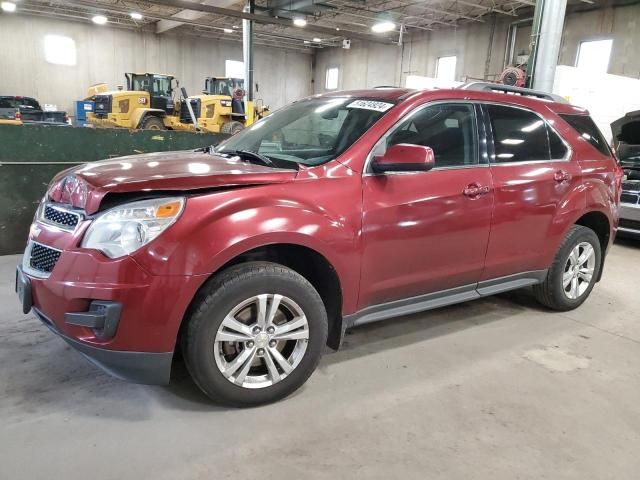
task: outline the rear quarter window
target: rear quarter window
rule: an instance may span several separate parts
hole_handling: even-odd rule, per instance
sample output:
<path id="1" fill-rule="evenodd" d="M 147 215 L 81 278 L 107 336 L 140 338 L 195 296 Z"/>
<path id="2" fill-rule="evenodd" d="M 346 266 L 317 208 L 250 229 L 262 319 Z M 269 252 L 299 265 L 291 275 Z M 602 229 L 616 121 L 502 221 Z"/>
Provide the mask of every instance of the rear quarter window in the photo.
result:
<path id="1" fill-rule="evenodd" d="M 612 154 L 608 144 L 603 136 L 590 116 L 586 115 L 564 114 L 560 114 L 560 117 L 564 120 L 576 131 L 602 154 L 610 157 Z"/>

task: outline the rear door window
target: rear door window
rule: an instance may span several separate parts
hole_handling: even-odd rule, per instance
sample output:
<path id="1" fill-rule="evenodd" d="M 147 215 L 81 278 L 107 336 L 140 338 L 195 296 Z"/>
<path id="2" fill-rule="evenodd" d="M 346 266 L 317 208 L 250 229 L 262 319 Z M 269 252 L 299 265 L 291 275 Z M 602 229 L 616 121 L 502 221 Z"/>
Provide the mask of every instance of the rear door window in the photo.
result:
<path id="1" fill-rule="evenodd" d="M 575 130 L 602 154 L 608 156 L 612 155 L 608 144 L 591 117 L 587 115 L 565 114 L 560 114 L 561 119 L 562 118 Z"/>
<path id="2" fill-rule="evenodd" d="M 529 162 L 534 161 L 548 161 L 552 158 L 548 132 L 548 127 L 542 118 L 533 112 L 513 107 L 498 105 L 485 105 L 489 114 L 494 137 L 495 155 L 491 163 Z M 560 154 L 560 149 L 556 140 L 554 143 L 554 155 Z"/>

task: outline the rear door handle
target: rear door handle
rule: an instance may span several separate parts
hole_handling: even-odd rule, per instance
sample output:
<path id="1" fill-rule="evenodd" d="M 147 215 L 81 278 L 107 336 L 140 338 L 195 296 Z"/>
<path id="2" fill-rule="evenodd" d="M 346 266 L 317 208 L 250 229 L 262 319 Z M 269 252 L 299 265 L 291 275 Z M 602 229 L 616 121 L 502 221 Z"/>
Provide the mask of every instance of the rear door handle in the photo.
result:
<path id="1" fill-rule="evenodd" d="M 571 174 L 564 170 L 557 170 L 554 174 L 554 180 L 558 183 L 566 183 L 570 181 L 571 179 Z"/>
<path id="2" fill-rule="evenodd" d="M 466 186 L 463 191 L 464 195 L 470 198 L 476 198 L 483 195 L 490 193 L 490 188 L 487 186 L 481 186 L 479 183 L 475 182 Z"/>

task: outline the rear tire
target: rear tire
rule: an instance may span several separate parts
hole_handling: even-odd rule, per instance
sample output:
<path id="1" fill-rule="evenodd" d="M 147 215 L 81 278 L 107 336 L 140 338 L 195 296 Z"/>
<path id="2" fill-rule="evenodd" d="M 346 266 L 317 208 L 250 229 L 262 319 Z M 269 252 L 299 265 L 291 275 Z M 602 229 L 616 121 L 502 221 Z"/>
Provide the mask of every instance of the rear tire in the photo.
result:
<path id="1" fill-rule="evenodd" d="M 221 128 L 221 133 L 233 135 L 235 135 L 240 132 L 244 129 L 244 125 L 242 123 L 235 121 L 224 123 Z"/>
<path id="2" fill-rule="evenodd" d="M 249 262 L 232 267 L 212 278 L 198 296 L 182 338 L 183 354 L 188 371 L 199 388 L 214 401 L 232 406 L 243 407 L 270 403 L 286 397 L 299 388 L 315 370 L 326 343 L 328 324 L 326 310 L 318 293 L 308 281 L 296 272 L 281 265 L 265 262 Z"/>
<path id="3" fill-rule="evenodd" d="M 574 309 L 581 305 L 587 298 L 592 290 L 600 273 L 602 253 L 599 239 L 593 230 L 579 225 L 573 225 L 567 234 L 560 247 L 543 283 L 533 287 L 534 293 L 538 302 L 549 308 L 560 311 L 566 311 Z"/>
<path id="4" fill-rule="evenodd" d="M 165 126 L 160 118 L 153 116 L 147 116 L 143 121 L 141 125 L 141 129 L 146 130 L 165 130 Z"/>

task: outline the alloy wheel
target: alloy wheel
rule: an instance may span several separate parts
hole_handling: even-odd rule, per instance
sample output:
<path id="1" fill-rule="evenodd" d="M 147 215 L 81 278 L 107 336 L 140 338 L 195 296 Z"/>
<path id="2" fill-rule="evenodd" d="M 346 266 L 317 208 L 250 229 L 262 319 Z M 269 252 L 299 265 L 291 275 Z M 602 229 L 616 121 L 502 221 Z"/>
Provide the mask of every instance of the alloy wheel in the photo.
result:
<path id="1" fill-rule="evenodd" d="M 273 385 L 288 377 L 300 363 L 307 349 L 309 337 L 309 327 L 307 318 L 298 304 L 288 297 L 277 294 L 261 294 L 246 299 L 231 310 L 221 323 L 216 334 L 213 347 L 216 365 L 225 378 L 236 385 L 246 388 L 265 388 Z"/>
<path id="2" fill-rule="evenodd" d="M 585 293 L 592 281 L 595 268 L 595 262 L 596 258 L 593 246 L 588 242 L 579 242 L 571 251 L 565 264 L 562 282 L 565 295 L 570 299 L 575 300 Z"/>

